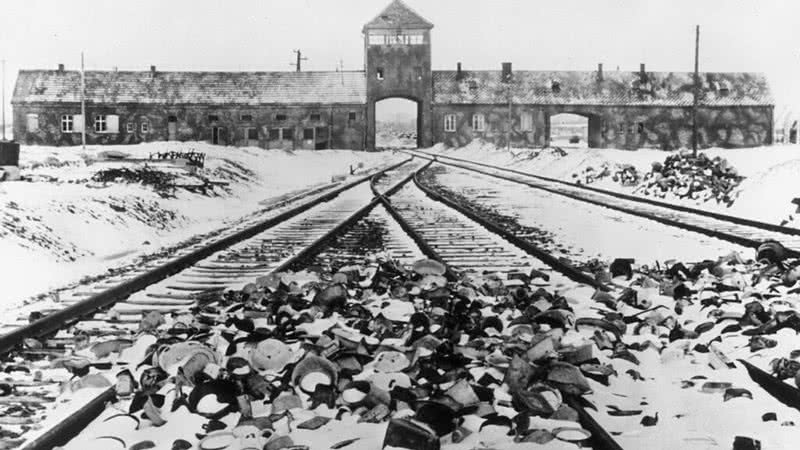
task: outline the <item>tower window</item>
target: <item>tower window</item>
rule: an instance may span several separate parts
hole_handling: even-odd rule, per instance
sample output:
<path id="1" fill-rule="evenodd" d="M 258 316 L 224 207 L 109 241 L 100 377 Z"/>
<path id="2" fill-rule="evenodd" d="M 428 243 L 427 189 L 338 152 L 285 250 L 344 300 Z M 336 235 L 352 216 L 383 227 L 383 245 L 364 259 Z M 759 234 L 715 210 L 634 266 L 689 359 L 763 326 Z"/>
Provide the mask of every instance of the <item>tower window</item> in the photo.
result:
<path id="1" fill-rule="evenodd" d="M 384 70 L 382 67 L 378 67 L 376 73 L 376 78 L 379 80 L 384 80 Z"/>

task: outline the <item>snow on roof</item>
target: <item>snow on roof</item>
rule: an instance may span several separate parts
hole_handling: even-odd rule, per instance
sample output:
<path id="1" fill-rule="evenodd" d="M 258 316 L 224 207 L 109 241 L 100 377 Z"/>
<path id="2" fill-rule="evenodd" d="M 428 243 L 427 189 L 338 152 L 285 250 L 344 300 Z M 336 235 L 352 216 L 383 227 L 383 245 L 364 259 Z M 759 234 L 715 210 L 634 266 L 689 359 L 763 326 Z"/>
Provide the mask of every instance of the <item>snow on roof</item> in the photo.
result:
<path id="1" fill-rule="evenodd" d="M 501 81 L 501 71 L 463 71 L 459 80 L 456 71 L 433 71 L 434 104 L 504 104 L 508 102 L 508 89 L 511 88 L 512 102 L 521 104 L 630 105 L 691 106 L 693 102 L 693 73 L 681 72 L 646 72 L 644 81 L 639 72 L 603 72 L 603 81 L 598 81 L 598 71 L 515 71 L 511 82 L 507 84 Z M 701 73 L 701 104 L 708 106 L 765 106 L 774 104 L 765 76 L 757 73 Z M 728 89 L 714 89 L 715 83 Z"/>
<path id="2" fill-rule="evenodd" d="M 86 100 L 95 103 L 188 104 L 246 104 L 250 105 L 267 104 L 362 104 L 366 102 L 366 82 L 364 71 L 322 72 L 161 72 L 139 71 L 85 71 Z M 11 103 L 67 103 L 80 101 L 80 71 L 35 70 L 21 70 L 18 76 Z"/>
<path id="3" fill-rule="evenodd" d="M 400 28 L 429 29 L 433 28 L 433 24 L 428 21 L 400 0 L 395 0 L 373 19 L 364 26 L 364 30 L 371 29 L 395 29 Z"/>

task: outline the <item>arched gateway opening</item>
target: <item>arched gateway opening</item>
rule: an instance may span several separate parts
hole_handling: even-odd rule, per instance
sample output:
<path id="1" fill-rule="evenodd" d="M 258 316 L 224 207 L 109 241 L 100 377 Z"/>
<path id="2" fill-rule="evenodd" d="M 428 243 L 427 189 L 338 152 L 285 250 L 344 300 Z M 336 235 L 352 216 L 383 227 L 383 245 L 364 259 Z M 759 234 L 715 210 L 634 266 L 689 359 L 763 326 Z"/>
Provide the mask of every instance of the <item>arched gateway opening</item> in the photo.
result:
<path id="1" fill-rule="evenodd" d="M 420 124 L 420 102 L 398 97 L 390 97 L 375 102 L 375 149 L 404 148 L 419 148 Z"/>
<path id="2" fill-rule="evenodd" d="M 597 116 L 586 114 L 564 113 L 550 115 L 548 126 L 548 141 L 551 146 L 565 147 L 570 148 L 594 148 L 602 146 L 601 123 L 601 119 Z"/>
<path id="3" fill-rule="evenodd" d="M 588 117 L 569 113 L 563 113 L 550 116 L 550 145 L 559 147 L 582 148 L 588 147 L 589 123 Z"/>

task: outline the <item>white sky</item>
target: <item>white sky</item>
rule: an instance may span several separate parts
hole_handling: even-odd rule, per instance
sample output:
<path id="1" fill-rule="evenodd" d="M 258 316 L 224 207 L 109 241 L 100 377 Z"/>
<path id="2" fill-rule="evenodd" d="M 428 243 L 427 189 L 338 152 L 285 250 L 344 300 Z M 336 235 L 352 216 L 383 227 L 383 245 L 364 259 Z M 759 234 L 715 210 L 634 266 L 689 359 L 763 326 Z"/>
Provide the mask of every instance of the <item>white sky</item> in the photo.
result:
<path id="1" fill-rule="evenodd" d="M 512 61 L 515 69 L 594 70 L 600 61 L 606 70 L 636 71 L 642 61 L 650 71 L 693 71 L 694 25 L 701 25 L 701 71 L 756 71 L 768 74 L 780 113 L 787 104 L 800 113 L 800 1 L 791 0 L 407 0 L 405 2 L 433 23 L 433 69 L 453 69 L 460 60 L 466 69 L 499 69 L 502 61 Z M 308 58 L 304 70 L 334 70 L 341 58 L 346 69 L 361 69 L 363 62 L 362 25 L 374 17 L 390 0 L 105 0 L 2 0 L 0 8 L 0 57 L 7 60 L 6 98 L 8 103 L 18 68 L 55 68 L 59 62 L 72 69 L 79 67 L 81 49 L 86 53 L 86 68 L 147 70 L 152 64 L 163 70 L 291 70 L 292 50 L 299 47 Z"/>

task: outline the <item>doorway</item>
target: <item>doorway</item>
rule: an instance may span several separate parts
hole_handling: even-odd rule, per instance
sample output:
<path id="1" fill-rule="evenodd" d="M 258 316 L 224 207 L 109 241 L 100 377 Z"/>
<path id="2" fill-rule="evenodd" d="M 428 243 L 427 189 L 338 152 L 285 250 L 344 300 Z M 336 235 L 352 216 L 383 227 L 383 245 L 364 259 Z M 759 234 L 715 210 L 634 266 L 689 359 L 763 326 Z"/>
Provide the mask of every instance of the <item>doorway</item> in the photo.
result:
<path id="1" fill-rule="evenodd" d="M 225 145 L 225 129 L 222 127 L 213 126 L 211 130 L 212 132 L 212 145 Z"/>
<path id="2" fill-rule="evenodd" d="M 173 141 L 177 140 L 177 117 L 172 115 L 168 117 L 168 140 Z"/>

